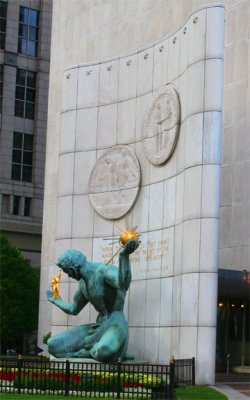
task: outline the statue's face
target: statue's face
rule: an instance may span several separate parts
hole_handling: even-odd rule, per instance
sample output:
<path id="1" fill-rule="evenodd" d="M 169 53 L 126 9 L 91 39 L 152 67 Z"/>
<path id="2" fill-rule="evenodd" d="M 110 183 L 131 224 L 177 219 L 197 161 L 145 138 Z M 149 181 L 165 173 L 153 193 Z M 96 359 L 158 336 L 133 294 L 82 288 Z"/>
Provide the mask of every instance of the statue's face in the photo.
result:
<path id="1" fill-rule="evenodd" d="M 81 278 L 79 269 L 73 266 L 72 266 L 65 268 L 64 266 L 60 265 L 60 267 L 69 277 L 78 281 L 80 281 Z"/>

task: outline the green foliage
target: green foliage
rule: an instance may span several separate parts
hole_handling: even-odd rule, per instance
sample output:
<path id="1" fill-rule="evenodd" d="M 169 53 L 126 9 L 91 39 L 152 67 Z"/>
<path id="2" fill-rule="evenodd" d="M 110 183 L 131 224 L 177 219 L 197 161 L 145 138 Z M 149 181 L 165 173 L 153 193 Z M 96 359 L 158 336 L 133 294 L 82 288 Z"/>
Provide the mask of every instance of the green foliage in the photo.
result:
<path id="1" fill-rule="evenodd" d="M 2 339 L 9 338 L 14 340 L 21 337 L 26 334 L 29 334 L 37 328 L 38 314 L 39 288 L 39 273 L 29 265 L 22 255 L 19 249 L 13 245 L 4 237 L 0 235 L 0 322 Z"/>
<path id="2" fill-rule="evenodd" d="M 227 400 L 227 397 L 219 392 L 209 387 L 203 386 L 190 386 L 192 387 L 177 388 L 175 391 L 175 399 L 178 400 Z"/>
<path id="3" fill-rule="evenodd" d="M 46 344 L 47 344 L 48 340 L 51 336 L 51 332 L 48 332 L 47 334 L 43 336 L 43 343 Z"/>

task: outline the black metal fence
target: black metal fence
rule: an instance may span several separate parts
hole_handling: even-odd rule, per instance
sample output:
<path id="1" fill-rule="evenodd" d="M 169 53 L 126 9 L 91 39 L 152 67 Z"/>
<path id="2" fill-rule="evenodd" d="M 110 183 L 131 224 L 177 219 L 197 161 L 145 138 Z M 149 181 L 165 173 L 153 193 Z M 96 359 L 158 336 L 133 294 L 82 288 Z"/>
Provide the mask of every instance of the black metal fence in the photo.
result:
<path id="1" fill-rule="evenodd" d="M 110 364 L 73 362 L 68 360 L 64 361 L 37 361 L 19 358 L 14 360 L 1 359 L 0 366 L 0 392 L 19 393 L 50 394 L 55 396 L 60 395 L 82 397 L 97 397 L 102 398 L 107 397 L 121 399 L 153 399 L 157 400 L 173 398 L 174 387 L 182 385 L 186 386 L 195 384 L 195 359 L 177 360 L 172 359 L 169 365 L 152 365 L 146 364 L 124 363 L 119 362 Z"/>

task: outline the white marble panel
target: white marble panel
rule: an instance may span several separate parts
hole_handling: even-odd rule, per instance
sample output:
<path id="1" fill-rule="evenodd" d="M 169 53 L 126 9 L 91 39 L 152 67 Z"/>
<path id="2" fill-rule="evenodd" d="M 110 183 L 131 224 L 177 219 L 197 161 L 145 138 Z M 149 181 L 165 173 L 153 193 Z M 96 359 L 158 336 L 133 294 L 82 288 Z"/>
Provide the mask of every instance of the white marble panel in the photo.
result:
<path id="1" fill-rule="evenodd" d="M 175 202 L 176 196 L 176 177 L 172 177 L 174 178 L 167 179 L 164 183 L 164 197 L 163 218 L 163 225 L 164 227 L 168 227 L 174 225 L 175 219 L 175 206 L 176 200 Z"/>
<path id="2" fill-rule="evenodd" d="M 138 66 L 137 87 L 137 97 L 145 94 L 151 91 L 152 91 L 153 77 L 153 63 L 154 59 L 153 52 L 153 48 L 150 48 L 146 50 L 138 53 Z"/>
<path id="3" fill-rule="evenodd" d="M 181 109 L 181 122 L 185 121 L 186 117 L 187 117 L 188 105 L 187 101 L 188 99 L 187 87 L 188 83 L 187 81 L 188 77 L 188 70 L 187 68 L 180 76 L 178 80 L 179 93 L 179 97 Z"/>
<path id="4" fill-rule="evenodd" d="M 180 340 L 179 357 L 182 359 L 195 357 L 196 356 L 197 336 L 197 327 L 185 327 L 185 326 L 180 328 Z M 190 309 L 189 313 L 193 312 Z"/>
<path id="5" fill-rule="evenodd" d="M 174 250 L 174 275 L 176 275 L 181 274 L 182 270 L 183 260 L 183 223 L 181 223 L 175 226 Z"/>
<path id="6" fill-rule="evenodd" d="M 196 165 L 202 165 L 203 137 L 203 113 L 199 113 L 191 116 L 187 118 L 186 123 L 186 130 L 185 153 L 185 168 L 190 167 Z"/>
<path id="7" fill-rule="evenodd" d="M 56 326 L 54 325 L 51 326 L 51 336 L 54 336 L 62 332 L 67 329 L 66 323 L 65 325 Z"/>
<path id="8" fill-rule="evenodd" d="M 202 166 L 196 166 L 195 167 L 189 168 L 185 170 L 184 177 L 185 182 L 184 183 L 184 220 L 187 220 L 195 218 L 199 218 L 201 213 L 201 192 Z"/>
<path id="9" fill-rule="evenodd" d="M 139 328 L 129 327 L 129 336 L 128 353 L 135 356 L 135 359 L 140 360 L 144 360 L 144 343 L 145 337 L 144 339 L 145 332 L 143 331 L 145 331 L 144 327 Z"/>
<path id="10" fill-rule="evenodd" d="M 213 60 L 207 60 L 205 66 L 205 96 L 204 107 L 205 111 L 222 111 L 223 93 L 223 60 L 217 60 L 211 59 Z"/>
<path id="11" fill-rule="evenodd" d="M 207 9 L 207 17 L 206 40 L 206 58 L 219 58 L 223 59 L 224 53 L 224 24 L 225 12 L 224 7 L 218 7 L 212 7 Z"/>
<path id="12" fill-rule="evenodd" d="M 168 82 L 172 82 L 173 81 L 179 76 L 180 66 L 180 30 L 173 35 L 169 38 L 168 55 Z"/>
<path id="13" fill-rule="evenodd" d="M 221 171 L 219 165 L 204 165 L 202 175 L 202 217 L 213 217 L 218 218 L 219 216 L 220 188 L 220 177 Z"/>
<path id="14" fill-rule="evenodd" d="M 73 202 L 73 209 L 72 224 L 73 222 L 72 231 L 72 237 L 75 238 L 81 237 L 85 238 L 93 235 L 93 209 L 90 203 L 88 195 L 75 195 Z"/>
<path id="15" fill-rule="evenodd" d="M 90 306 L 90 323 L 95 323 L 97 319 L 98 314 L 94 307 L 91 305 Z"/>
<path id="16" fill-rule="evenodd" d="M 154 57 L 153 76 L 153 90 L 157 89 L 168 82 L 168 40 L 165 40 L 161 42 L 154 46 Z"/>
<path id="17" fill-rule="evenodd" d="M 72 239 L 72 248 L 73 248 L 81 252 L 86 255 L 87 259 L 91 261 L 95 261 L 96 260 L 92 260 L 92 246 L 93 248 L 92 238 L 88 238 L 86 239 L 82 238 L 78 238 L 76 239 Z"/>
<path id="18" fill-rule="evenodd" d="M 220 164 L 221 160 L 221 151 L 222 147 L 221 143 L 222 139 L 222 116 L 221 112 L 208 112 L 204 114 L 204 129 L 203 152 L 203 160 L 204 164 Z"/>
<path id="19" fill-rule="evenodd" d="M 194 14 L 193 14 L 189 21 L 187 33 L 189 41 L 188 46 L 188 66 L 194 63 L 205 59 L 205 55 L 206 27 L 206 9 L 204 9 Z"/>
<path id="20" fill-rule="evenodd" d="M 176 175 L 176 171 L 177 167 L 176 168 L 177 159 L 176 152 L 175 150 L 166 164 L 163 168 L 164 168 L 164 178 L 167 179 L 168 179 L 175 176 Z"/>
<path id="21" fill-rule="evenodd" d="M 144 360 L 150 360 L 151 363 L 157 363 L 158 361 L 159 341 L 159 328 L 153 328 L 145 327 L 145 343 L 144 356 Z"/>
<path id="22" fill-rule="evenodd" d="M 146 304 L 145 323 L 145 327 L 148 326 L 150 327 L 159 326 L 160 314 L 160 310 L 161 288 L 161 280 L 159 279 L 152 279 L 147 281 L 146 290 Z"/>
<path id="23" fill-rule="evenodd" d="M 171 328 L 161 327 L 160 326 L 159 333 L 159 361 L 158 359 L 159 364 L 163 364 L 164 365 L 169 364 L 169 362 L 171 354 L 171 339 L 172 335 Z"/>
<path id="24" fill-rule="evenodd" d="M 188 63 L 188 49 L 189 33 L 190 19 L 182 28 L 180 34 L 180 75 L 182 74 L 186 71 Z"/>
<path id="25" fill-rule="evenodd" d="M 181 124 L 180 129 L 178 140 L 175 151 L 176 155 L 176 170 L 177 174 L 182 172 L 184 170 L 185 162 L 185 152 L 186 132 L 186 123 L 185 121 Z"/>
<path id="26" fill-rule="evenodd" d="M 198 113 L 203 111 L 204 104 L 204 69 L 205 69 L 204 65 L 205 61 L 201 61 L 194 64 L 189 67 L 187 71 L 187 109 L 187 117 L 193 114 Z"/>
<path id="27" fill-rule="evenodd" d="M 176 178 L 176 197 L 175 216 L 175 223 L 177 224 L 183 221 L 183 217 L 184 197 L 184 173 L 180 173 Z"/>
<path id="28" fill-rule="evenodd" d="M 142 135 L 141 134 L 142 126 L 142 122 L 144 118 L 146 113 L 148 112 L 150 107 L 152 104 L 153 97 L 152 96 L 152 92 L 142 96 L 137 97 L 136 102 L 136 123 L 135 140 L 137 141 L 141 140 Z"/>
<path id="29" fill-rule="evenodd" d="M 61 240 L 56 240 L 55 245 L 55 263 L 57 259 L 62 253 L 70 248 L 71 248 L 71 239 L 65 239 Z M 58 272 L 54 272 L 53 270 L 53 274 Z M 66 275 L 62 275 L 62 277 L 63 279 L 63 276 L 66 276 Z M 68 281 L 68 277 L 67 277 L 67 281 Z"/>
<path id="30" fill-rule="evenodd" d="M 107 237 L 119 236 L 118 231 L 117 233 L 116 228 L 114 231 L 114 225 L 113 221 L 107 220 L 106 220 L 100 216 L 94 210 L 94 236 L 109 236 Z"/>
<path id="31" fill-rule="evenodd" d="M 132 143 L 134 142 L 135 132 L 135 124 L 136 104 L 136 100 L 135 98 L 130 100 L 118 103 L 118 110 L 117 133 L 117 144 L 127 144 Z"/>
<path id="32" fill-rule="evenodd" d="M 183 258 L 182 271 L 183 273 L 194 272 L 198 272 L 199 270 L 200 243 L 200 219 L 194 219 L 196 220 L 185 221 L 183 225 Z"/>
<path id="33" fill-rule="evenodd" d="M 72 196 L 66 196 L 58 198 L 57 203 L 57 220 L 56 237 L 57 239 L 70 238 L 71 236 L 72 211 Z"/>
<path id="34" fill-rule="evenodd" d="M 193 273 L 191 274 L 185 274 L 181 276 L 182 281 L 181 298 L 181 326 L 197 326 L 198 320 L 198 304 L 199 282 L 199 273 Z"/>
<path id="35" fill-rule="evenodd" d="M 198 327 L 198 344 L 197 349 L 196 372 L 196 384 L 200 385 L 209 384 L 214 384 L 215 372 L 215 361 L 216 339 L 216 327 Z"/>
<path id="36" fill-rule="evenodd" d="M 173 355 L 176 359 L 179 358 L 180 340 L 180 328 L 178 327 L 172 327 L 171 330 L 172 335 L 171 338 L 171 355 Z"/>
<path id="37" fill-rule="evenodd" d="M 173 274 L 174 262 L 174 237 L 175 239 L 174 231 L 174 227 L 170 227 L 172 228 L 163 229 L 162 234 L 162 243 L 160 247 L 161 249 L 162 263 L 162 267 L 161 276 L 172 276 Z"/>
<path id="38" fill-rule="evenodd" d="M 216 273 L 201 273 L 199 281 L 199 312 L 198 316 L 199 326 L 210 326 L 214 327 L 216 325 L 217 313 L 217 300 L 218 282 L 217 278 L 218 274 Z"/>
<path id="39" fill-rule="evenodd" d="M 93 256 L 92 258 L 94 262 L 100 262 L 104 263 L 108 262 L 111 257 L 112 257 L 113 253 L 112 249 L 112 245 L 109 245 L 109 241 L 108 243 L 101 238 L 93 238 Z"/>
<path id="40" fill-rule="evenodd" d="M 77 111 L 76 134 L 76 151 L 94 150 L 96 148 L 97 136 L 97 125 L 98 117 L 97 119 L 98 112 L 98 108 L 91 108 L 89 109 L 82 109 Z"/>
<path id="41" fill-rule="evenodd" d="M 89 66 L 79 67 L 78 83 L 78 87 L 77 108 L 83 108 L 94 107 L 98 106 L 99 96 L 99 65 L 93 65 Z"/>
<path id="42" fill-rule="evenodd" d="M 132 281 L 130 285 L 129 300 L 129 325 L 133 327 L 144 327 L 145 323 L 145 315 L 146 293 L 146 280 L 141 280 L 139 281 Z"/>
<path id="43" fill-rule="evenodd" d="M 148 220 L 149 200 L 149 188 L 151 188 L 147 185 L 148 186 L 142 186 L 137 199 L 135 205 L 134 203 L 133 212 L 133 226 L 138 226 L 139 233 L 140 232 L 144 232 L 148 230 Z"/>
<path id="44" fill-rule="evenodd" d="M 156 183 L 164 180 L 165 170 L 162 165 L 154 165 L 150 164 L 150 183 Z"/>
<path id="45" fill-rule="evenodd" d="M 163 193 L 164 183 L 160 182 L 150 185 L 150 189 L 149 210 L 149 230 L 158 229 L 162 228 L 163 216 Z"/>
<path id="46" fill-rule="evenodd" d="M 120 59 L 119 82 L 119 93 L 118 97 L 120 101 L 129 99 L 134 98 L 136 97 L 137 77 L 137 54 L 136 54 L 126 57 Z"/>
<path id="47" fill-rule="evenodd" d="M 39 323 L 38 327 L 39 333 L 38 342 L 38 346 L 42 348 L 43 349 L 48 348 L 44 345 L 43 340 L 43 336 L 47 335 L 49 331 L 51 324 L 51 322 L 52 304 L 47 301 L 48 300 L 44 301 L 40 299 L 39 308 Z"/>
<path id="48" fill-rule="evenodd" d="M 59 157 L 59 163 L 58 184 L 58 194 L 59 196 L 68 195 L 72 195 L 73 191 L 73 186 L 74 164 L 74 153 L 66 153 L 68 154 L 64 154 Z"/>
<path id="49" fill-rule="evenodd" d="M 175 276 L 173 279 L 173 291 L 172 310 L 172 326 L 178 326 L 180 325 L 180 321 L 181 313 L 180 314 L 181 308 L 181 296 L 182 282 L 182 278 L 180 274 L 179 276 Z"/>
<path id="50" fill-rule="evenodd" d="M 76 111 L 68 111 L 70 112 L 63 113 L 61 116 L 60 138 L 60 154 L 62 154 L 68 152 L 73 152 L 75 148 L 75 137 L 76 115 Z"/>
<path id="51" fill-rule="evenodd" d="M 157 231 L 152 231 L 148 232 L 147 259 L 147 279 L 153 278 L 157 278 L 161 276 L 162 255 L 161 246 L 160 248 L 162 241 L 162 230 L 155 230 Z"/>
<path id="52" fill-rule="evenodd" d="M 99 104 L 101 105 L 108 104 L 116 102 L 118 99 L 118 88 L 119 66 L 119 59 L 115 59 L 117 60 L 113 60 L 106 63 L 100 64 L 100 81 Z"/>
<path id="53" fill-rule="evenodd" d="M 136 250 L 136 251 L 130 258 L 132 277 L 133 280 L 137 280 L 146 279 L 147 273 L 147 259 L 148 237 L 148 233 L 144 233 L 140 234 L 140 239 L 141 243 L 139 249 Z"/>
<path id="54" fill-rule="evenodd" d="M 200 258 L 200 272 L 217 272 L 218 268 L 218 254 L 219 232 L 219 219 L 209 218 L 207 219 L 201 219 L 201 235 Z"/>
<path id="55" fill-rule="evenodd" d="M 62 82 L 62 103 L 61 108 L 62 112 L 69 110 L 72 110 L 76 108 L 77 94 L 78 69 L 74 68 L 63 73 Z"/>
<path id="56" fill-rule="evenodd" d="M 161 279 L 160 298 L 160 326 L 171 326 L 172 320 L 172 302 L 173 282 L 173 278 L 171 277 L 167 277 L 169 278 L 163 278 Z"/>
<path id="57" fill-rule="evenodd" d="M 107 148 L 112 146 L 116 144 L 117 117 L 117 104 L 112 104 L 110 105 L 104 106 L 99 108 L 98 121 L 97 147 L 98 149 Z"/>
<path id="58" fill-rule="evenodd" d="M 142 146 L 142 142 L 137 142 L 139 143 L 135 143 L 135 152 L 140 164 L 141 171 L 143 171 L 143 173 L 141 175 L 141 187 L 142 187 L 149 184 L 150 180 L 150 165 L 145 156 L 144 151 Z M 146 222 L 148 223 L 148 218 L 145 219 L 147 220 Z"/>
<path id="59" fill-rule="evenodd" d="M 77 194 L 84 194 L 88 193 L 88 185 L 89 177 L 93 167 L 94 167 L 96 160 L 96 152 L 94 149 L 93 151 L 77 152 L 75 154 L 75 158 L 74 181 L 74 193 Z"/>

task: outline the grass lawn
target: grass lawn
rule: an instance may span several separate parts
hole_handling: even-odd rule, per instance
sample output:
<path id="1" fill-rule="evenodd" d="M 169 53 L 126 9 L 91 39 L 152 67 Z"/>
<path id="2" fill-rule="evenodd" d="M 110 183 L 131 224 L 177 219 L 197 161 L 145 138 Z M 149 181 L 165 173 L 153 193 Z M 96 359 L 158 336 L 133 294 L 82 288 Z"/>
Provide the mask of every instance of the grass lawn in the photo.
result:
<path id="1" fill-rule="evenodd" d="M 200 386 L 193 386 L 195 387 L 177 388 L 175 391 L 175 399 L 178 400 L 226 400 L 227 398 L 226 396 L 215 390 L 209 387 L 204 386 L 198 387 Z"/>

